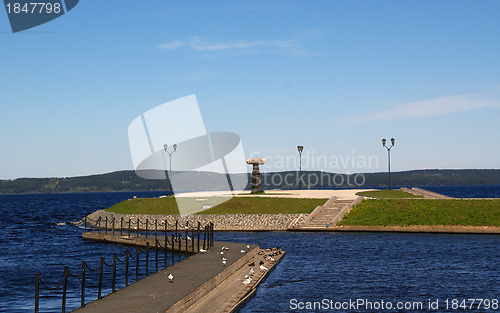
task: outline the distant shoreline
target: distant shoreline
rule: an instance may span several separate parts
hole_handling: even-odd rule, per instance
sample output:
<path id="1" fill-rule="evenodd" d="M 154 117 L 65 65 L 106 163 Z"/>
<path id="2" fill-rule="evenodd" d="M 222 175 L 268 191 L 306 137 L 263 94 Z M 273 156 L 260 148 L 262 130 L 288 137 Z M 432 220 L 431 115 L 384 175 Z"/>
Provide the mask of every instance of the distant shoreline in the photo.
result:
<path id="1" fill-rule="evenodd" d="M 55 177 L 47 178 L 19 178 L 12 180 L 0 180 L 0 194 L 28 194 L 61 193 L 114 192 L 130 192 L 169 191 L 170 187 L 167 180 L 149 180 L 138 177 L 133 169 L 102 174 L 62 178 Z M 414 170 L 391 173 L 392 187 L 421 186 L 493 186 L 500 185 L 500 169 L 462 169 L 460 170 Z M 387 188 L 387 172 L 346 174 L 319 171 L 302 171 L 303 189 Z M 297 181 L 298 171 L 286 171 L 282 172 L 266 172 L 260 173 L 264 189 L 279 189 L 286 190 L 298 188 L 284 183 Z M 195 172 L 185 181 L 180 182 L 176 189 L 188 191 L 193 179 L 213 179 L 216 174 L 203 172 Z M 358 174 L 363 175 L 362 185 L 347 185 L 350 180 L 345 178 Z M 213 190 L 226 190 L 228 186 L 220 186 L 214 183 Z M 314 183 L 318 177 L 324 178 L 324 183 Z M 249 176 L 249 174 L 237 174 Z M 273 182 L 282 182 L 278 184 Z"/>

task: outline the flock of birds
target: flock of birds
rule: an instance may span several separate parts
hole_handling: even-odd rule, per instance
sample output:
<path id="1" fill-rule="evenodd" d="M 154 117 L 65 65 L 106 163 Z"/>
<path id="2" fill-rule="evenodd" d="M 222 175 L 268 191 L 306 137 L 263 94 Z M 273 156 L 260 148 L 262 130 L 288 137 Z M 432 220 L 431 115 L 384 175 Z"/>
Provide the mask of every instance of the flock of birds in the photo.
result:
<path id="1" fill-rule="evenodd" d="M 265 249 L 257 254 L 265 257 L 259 261 L 259 269 L 262 271 L 268 271 L 268 268 L 263 265 L 265 264 L 264 260 L 271 263 L 271 264 L 275 262 L 274 256 L 282 254 L 281 248 L 274 248 L 270 249 Z M 255 260 L 254 262 L 247 264 L 250 268 L 243 280 L 243 284 L 247 285 L 252 282 L 252 278 L 255 272 L 254 268 L 255 264 Z M 221 258 L 222 263 L 223 267 L 227 265 L 227 259 L 225 256 L 225 252 L 229 250 L 229 247 L 223 246 L 219 254 Z M 169 283 L 173 283 L 174 277 L 171 273 L 168 275 Z M 200 249 L 199 253 L 204 253 L 208 251 L 204 249 Z M 246 251 L 241 248 L 240 253 L 244 254 Z M 249 244 L 245 248 L 250 249 Z"/>
<path id="2" fill-rule="evenodd" d="M 267 249 L 258 253 L 258 255 L 264 256 L 264 259 L 259 260 L 259 267 L 261 271 L 268 271 L 268 268 L 263 265 L 265 264 L 264 260 L 271 263 L 271 264 L 275 262 L 277 260 L 273 257 L 282 253 L 280 248 L 274 248 L 272 249 Z M 255 262 L 254 262 L 247 264 L 250 268 L 249 272 L 246 274 L 243 280 L 243 284 L 247 285 L 251 283 L 253 278 L 251 277 L 253 276 L 255 272 L 253 267 L 255 266 Z"/>

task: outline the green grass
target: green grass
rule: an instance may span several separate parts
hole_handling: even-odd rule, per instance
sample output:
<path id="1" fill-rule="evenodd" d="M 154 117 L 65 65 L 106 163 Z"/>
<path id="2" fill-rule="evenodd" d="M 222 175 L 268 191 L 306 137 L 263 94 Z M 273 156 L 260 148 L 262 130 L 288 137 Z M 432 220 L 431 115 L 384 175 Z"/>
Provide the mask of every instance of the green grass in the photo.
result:
<path id="1" fill-rule="evenodd" d="M 312 212 L 316 206 L 322 205 L 329 199 L 305 199 L 289 198 L 253 197 L 235 197 L 221 204 L 196 214 L 272 214 L 281 213 L 285 214 L 308 213 Z M 125 200 L 105 210 L 104 211 L 125 214 L 146 214 L 169 215 L 178 215 L 179 211 L 174 197 L 167 197 L 165 198 L 141 198 Z M 184 204 L 191 202 L 197 206 L 206 205 L 210 205 L 211 200 L 217 200 L 215 197 L 213 198 L 207 198 L 202 202 L 198 202 L 199 199 L 193 198 L 182 198 Z"/>
<path id="2" fill-rule="evenodd" d="M 369 199 L 363 201 L 358 205 L 348 214 L 344 218 L 338 225 L 353 226 L 399 226 L 422 225 L 452 225 L 485 226 L 500 226 L 500 199 L 488 200 L 461 200 L 439 199 Z"/>
<path id="3" fill-rule="evenodd" d="M 129 199 L 121 202 L 103 211 L 125 214 L 147 214 L 170 215 L 179 215 L 179 211 L 177 207 L 176 201 L 174 197 L 167 197 L 163 198 L 145 198 Z"/>
<path id="4" fill-rule="evenodd" d="M 414 195 L 410 193 L 399 190 L 376 190 L 374 191 L 368 191 L 360 192 L 356 193 L 356 195 L 372 197 L 379 198 L 423 198 L 423 196 L 418 195 Z"/>

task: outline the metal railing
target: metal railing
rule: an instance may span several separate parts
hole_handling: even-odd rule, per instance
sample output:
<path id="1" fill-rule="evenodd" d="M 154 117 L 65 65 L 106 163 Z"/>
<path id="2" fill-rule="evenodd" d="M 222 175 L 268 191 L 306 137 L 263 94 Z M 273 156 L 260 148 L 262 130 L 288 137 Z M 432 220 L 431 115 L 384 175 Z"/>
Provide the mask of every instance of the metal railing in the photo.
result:
<path id="1" fill-rule="evenodd" d="M 163 264 L 165 268 L 182 260 L 182 254 L 189 254 L 188 241 L 192 242 L 190 254 L 194 254 L 195 240 L 197 243 L 197 252 L 201 248 L 206 249 L 214 245 L 213 234 L 214 224 L 210 223 L 204 227 L 202 232 L 200 222 L 197 226 L 196 233 L 194 227 L 189 232 L 189 226 L 187 223 L 183 232 L 178 229 L 178 221 L 175 225 L 175 232 L 168 229 L 166 222 L 162 233 L 163 245 L 158 238 L 158 221 L 155 221 L 155 244 L 153 249 L 147 241 L 145 249 L 136 248 L 135 256 L 133 256 L 127 248 L 124 260 L 119 259 L 116 253 L 113 253 L 113 260 L 111 264 L 106 263 L 103 256 L 100 258 L 100 262 L 98 267 L 94 269 L 88 266 L 86 262 L 82 261 L 81 269 L 78 273 L 74 274 L 65 265 L 62 280 L 54 287 L 48 286 L 42 279 L 39 273 L 35 273 L 35 313 L 38 313 L 40 309 L 40 289 L 43 287 L 50 292 L 58 290 L 62 287 L 62 295 L 61 312 L 65 313 L 66 309 L 68 282 L 68 278 L 80 278 L 80 307 L 84 307 L 86 303 L 86 291 L 88 291 L 87 282 L 87 270 L 91 272 L 98 272 L 97 295 L 97 300 L 102 298 L 103 282 L 105 272 L 105 268 L 111 269 L 111 285 L 111 294 L 117 291 L 117 265 L 121 263 L 124 267 L 123 288 L 129 285 L 130 260 L 135 261 L 135 281 L 138 281 L 140 276 L 140 254 L 144 252 L 145 256 L 144 265 L 145 269 L 143 278 L 149 276 L 149 258 L 150 250 L 154 249 L 155 253 L 154 262 L 155 273 L 159 271 L 160 261 L 160 250 L 164 250 L 163 257 Z M 102 229 L 98 227 L 99 231 L 107 231 L 107 218 L 105 218 L 106 229 Z M 103 219 L 99 218 L 95 224 L 100 226 Z M 169 265 L 168 250 L 171 254 L 171 264 Z M 148 222 L 146 219 L 146 238 L 148 235 L 147 225 Z M 203 247 L 201 247 L 201 238 L 203 232 Z M 183 240 L 185 243 L 185 250 L 182 251 Z M 87 230 L 87 221 L 85 218 L 85 230 Z M 114 220 L 111 228 L 114 233 Z M 129 226 L 128 237 L 131 233 Z M 172 235 L 168 237 L 169 230 Z"/>

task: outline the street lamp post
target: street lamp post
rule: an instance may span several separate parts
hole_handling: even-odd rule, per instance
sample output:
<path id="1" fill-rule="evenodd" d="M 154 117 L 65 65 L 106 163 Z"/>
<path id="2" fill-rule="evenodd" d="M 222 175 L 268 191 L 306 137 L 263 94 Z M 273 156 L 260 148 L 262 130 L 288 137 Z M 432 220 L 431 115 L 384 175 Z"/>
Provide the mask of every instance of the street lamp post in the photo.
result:
<path id="1" fill-rule="evenodd" d="M 163 145 L 164 150 L 169 156 L 169 172 L 167 176 L 169 180 L 169 185 L 171 193 L 172 195 L 173 193 L 173 188 L 171 182 L 170 176 L 172 167 L 172 154 L 176 151 L 177 147 L 177 144 L 174 144 L 173 147 L 173 151 L 171 152 L 168 151 L 168 145 L 166 144 Z"/>
<path id="2" fill-rule="evenodd" d="M 390 151 L 392 147 L 393 147 L 395 143 L 395 139 L 393 138 L 391 138 L 391 145 L 390 147 L 386 146 L 386 140 L 385 137 L 382 141 L 383 146 L 387 149 L 388 153 L 388 178 L 389 192 L 391 189 L 391 183 L 390 166 Z"/>
<path id="3" fill-rule="evenodd" d="M 297 149 L 299 154 L 299 178 L 298 182 L 299 186 L 299 189 L 301 189 L 301 158 L 302 152 L 304 148 L 303 146 L 299 145 L 298 147 L 297 145 Z"/>

